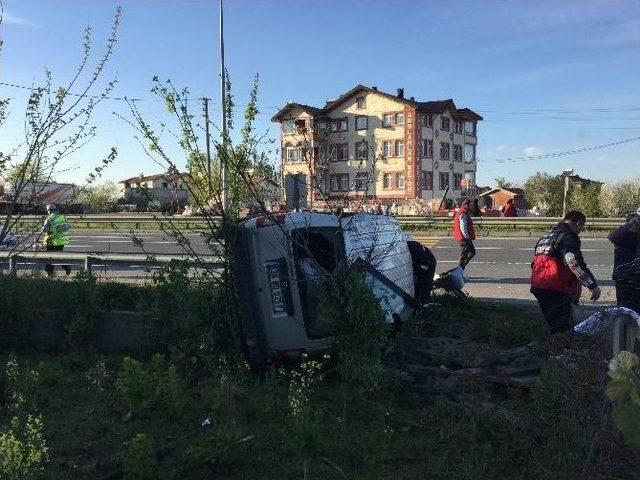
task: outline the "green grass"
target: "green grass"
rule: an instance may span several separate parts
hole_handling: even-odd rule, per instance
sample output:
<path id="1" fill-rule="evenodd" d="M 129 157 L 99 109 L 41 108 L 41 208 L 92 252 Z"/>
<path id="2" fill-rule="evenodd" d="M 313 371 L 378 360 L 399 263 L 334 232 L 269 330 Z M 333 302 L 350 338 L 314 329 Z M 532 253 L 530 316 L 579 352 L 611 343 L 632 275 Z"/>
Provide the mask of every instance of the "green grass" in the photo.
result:
<path id="1" fill-rule="evenodd" d="M 142 433 L 161 454 L 152 479 L 302 479 L 333 479 L 344 478 L 355 479 L 591 479 L 632 478 L 640 466 L 638 453 L 623 446 L 607 418 L 605 403 L 592 387 L 598 380 L 587 364 L 575 374 L 549 366 L 532 392 L 510 390 L 480 391 L 472 405 L 457 404 L 445 398 L 410 394 L 391 384 L 376 392 L 364 393 L 331 377 L 308 391 L 308 407 L 303 416 L 291 417 L 286 372 L 268 372 L 262 376 L 252 374 L 245 366 L 219 362 L 216 356 L 205 352 L 175 364 L 183 378 L 183 408 L 168 410 L 160 400 L 129 413 L 129 407 L 118 387 L 122 355 L 103 356 L 89 351 L 68 351 L 57 354 L 22 352 L 16 356 L 21 369 L 38 371 L 37 388 L 31 390 L 43 418 L 51 459 L 38 479 L 75 479 L 98 478 L 121 467 L 132 439 Z M 545 328 L 535 311 L 439 296 L 442 305 L 427 327 L 426 335 L 460 334 L 465 339 L 509 346 L 524 344 L 539 338 Z M 7 396 L 0 397 L 0 429 L 7 423 Z M 8 354 L 0 354 L 0 372 L 4 372 Z M 496 409 L 482 409 L 482 400 L 490 399 Z M 208 428 L 200 425 L 207 416 L 212 420 Z"/>

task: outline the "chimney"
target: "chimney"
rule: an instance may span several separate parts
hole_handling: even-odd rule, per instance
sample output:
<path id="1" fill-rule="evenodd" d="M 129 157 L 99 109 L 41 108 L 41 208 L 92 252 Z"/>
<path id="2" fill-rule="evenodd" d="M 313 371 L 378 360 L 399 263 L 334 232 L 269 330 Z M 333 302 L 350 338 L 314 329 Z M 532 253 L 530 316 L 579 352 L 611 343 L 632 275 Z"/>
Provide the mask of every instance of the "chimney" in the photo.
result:
<path id="1" fill-rule="evenodd" d="M 397 97 L 401 99 L 405 98 L 404 97 L 404 88 L 398 88 L 397 91 Z"/>
<path id="2" fill-rule="evenodd" d="M 377 86 L 372 86 L 372 90 L 374 91 L 378 91 L 378 90 Z"/>
<path id="3" fill-rule="evenodd" d="M 413 97 L 410 97 L 411 102 L 412 101 L 415 101 L 415 97 L 411 96 Z"/>

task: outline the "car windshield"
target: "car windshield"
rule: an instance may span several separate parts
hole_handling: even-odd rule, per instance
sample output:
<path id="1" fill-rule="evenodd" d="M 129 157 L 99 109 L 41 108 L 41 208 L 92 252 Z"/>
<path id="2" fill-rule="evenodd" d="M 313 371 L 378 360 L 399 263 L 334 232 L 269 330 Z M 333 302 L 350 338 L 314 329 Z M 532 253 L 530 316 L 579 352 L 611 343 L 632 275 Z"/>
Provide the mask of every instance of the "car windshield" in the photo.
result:
<path id="1" fill-rule="evenodd" d="M 341 257 L 341 242 L 337 241 L 338 228 L 333 227 L 326 227 L 322 228 L 307 228 L 295 230 L 292 235 L 294 255 L 305 328 L 309 338 L 322 338 L 330 335 L 329 323 L 318 313 L 318 291 L 321 283 L 329 278 L 336 268 Z"/>

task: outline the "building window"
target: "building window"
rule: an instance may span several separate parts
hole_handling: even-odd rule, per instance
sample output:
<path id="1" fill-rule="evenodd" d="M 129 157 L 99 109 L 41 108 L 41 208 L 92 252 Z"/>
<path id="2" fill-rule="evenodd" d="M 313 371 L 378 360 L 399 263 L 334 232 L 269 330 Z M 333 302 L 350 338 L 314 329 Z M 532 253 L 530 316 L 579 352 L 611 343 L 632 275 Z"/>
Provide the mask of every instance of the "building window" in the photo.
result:
<path id="1" fill-rule="evenodd" d="M 462 159 L 462 146 L 460 145 L 454 145 L 453 148 L 453 157 L 454 161 L 461 161 Z"/>
<path id="2" fill-rule="evenodd" d="M 362 96 L 356 98 L 356 108 L 358 109 L 362 109 L 366 108 L 366 101 L 364 96 Z"/>
<path id="3" fill-rule="evenodd" d="M 286 150 L 286 161 L 289 162 L 296 162 L 300 161 L 300 150 L 299 148 L 291 147 L 287 147 Z"/>
<path id="4" fill-rule="evenodd" d="M 476 126 L 475 122 L 469 121 L 465 121 L 465 134 L 475 136 L 476 132 Z"/>
<path id="5" fill-rule="evenodd" d="M 383 176 L 383 188 L 385 189 L 389 189 L 393 188 L 392 179 L 392 175 L 389 173 L 385 173 Z"/>
<path id="6" fill-rule="evenodd" d="M 439 175 L 440 186 L 440 190 L 446 190 L 449 185 L 449 172 L 441 172 Z"/>
<path id="7" fill-rule="evenodd" d="M 403 125 L 404 123 L 404 113 L 396 113 L 395 117 L 395 121 L 396 125 Z"/>
<path id="8" fill-rule="evenodd" d="M 475 145 L 471 144 L 465 144 L 465 146 L 464 157 L 465 161 L 474 161 L 475 159 Z"/>
<path id="9" fill-rule="evenodd" d="M 367 189 L 367 173 L 357 173 L 356 175 L 355 182 L 356 190 L 359 191 L 366 191 Z"/>
<path id="10" fill-rule="evenodd" d="M 363 141 L 356 143 L 356 158 L 359 159 L 366 159 L 368 155 L 368 145 L 366 141 Z"/>
<path id="11" fill-rule="evenodd" d="M 462 122 L 460 121 L 455 121 L 454 126 L 454 132 L 457 134 L 462 134 Z"/>
<path id="12" fill-rule="evenodd" d="M 162 188 L 167 189 L 168 187 L 168 183 L 166 182 L 162 182 Z"/>
<path id="13" fill-rule="evenodd" d="M 433 172 L 427 171 L 423 171 L 422 181 L 422 188 L 425 190 L 432 190 L 433 188 Z"/>
<path id="14" fill-rule="evenodd" d="M 348 119 L 346 116 L 345 118 L 333 119 L 331 122 L 331 131 L 334 132 L 344 132 L 348 131 Z"/>
<path id="15" fill-rule="evenodd" d="M 428 116 L 427 114 L 426 125 L 428 127 L 433 127 L 434 125 L 434 115 L 430 114 Z"/>
<path id="16" fill-rule="evenodd" d="M 419 142 L 418 145 L 418 155 L 420 158 L 424 157 L 424 142 Z"/>
<path id="17" fill-rule="evenodd" d="M 349 191 L 349 174 L 336 174 L 330 176 L 330 187 L 331 191 L 335 192 L 342 191 Z"/>
<path id="18" fill-rule="evenodd" d="M 401 172 L 396 174 L 396 185 L 398 189 L 403 189 L 405 186 L 405 179 L 404 172 Z"/>
<path id="19" fill-rule="evenodd" d="M 384 141 L 383 144 L 383 154 L 385 158 L 392 157 L 393 155 L 393 146 L 391 141 Z"/>
<path id="20" fill-rule="evenodd" d="M 368 126 L 368 120 L 367 116 L 362 115 L 364 116 L 356 116 L 355 125 L 355 129 L 358 130 L 366 130 Z"/>
<path id="21" fill-rule="evenodd" d="M 284 120 L 282 124 L 282 129 L 285 134 L 294 132 L 296 127 L 294 119 L 290 119 L 288 120 Z"/>
<path id="22" fill-rule="evenodd" d="M 450 120 L 448 117 L 444 117 L 444 115 L 441 119 L 441 130 L 449 132 L 450 130 Z"/>
<path id="23" fill-rule="evenodd" d="M 335 157 L 337 161 L 345 161 L 349 159 L 349 147 L 348 143 L 342 143 L 340 144 L 336 144 L 335 149 L 336 149 L 336 153 Z"/>
<path id="24" fill-rule="evenodd" d="M 295 121 L 295 127 L 296 131 L 300 131 L 302 132 L 306 131 L 306 121 L 303 119 L 298 119 L 296 120 Z"/>
<path id="25" fill-rule="evenodd" d="M 426 158 L 433 158 L 433 141 L 431 140 L 426 140 Z"/>
<path id="26" fill-rule="evenodd" d="M 453 177 L 453 186 L 454 190 L 460 190 L 462 187 L 462 174 L 455 174 L 454 172 Z"/>
<path id="27" fill-rule="evenodd" d="M 449 160 L 450 156 L 450 144 L 447 142 L 441 142 L 440 145 L 440 159 L 445 160 Z"/>
<path id="28" fill-rule="evenodd" d="M 382 126 L 385 127 L 391 127 L 393 124 L 393 115 L 391 114 L 383 114 L 382 117 Z"/>
<path id="29" fill-rule="evenodd" d="M 399 140 L 395 142 L 395 155 L 396 157 L 400 157 L 404 156 L 404 141 L 400 140 Z"/>

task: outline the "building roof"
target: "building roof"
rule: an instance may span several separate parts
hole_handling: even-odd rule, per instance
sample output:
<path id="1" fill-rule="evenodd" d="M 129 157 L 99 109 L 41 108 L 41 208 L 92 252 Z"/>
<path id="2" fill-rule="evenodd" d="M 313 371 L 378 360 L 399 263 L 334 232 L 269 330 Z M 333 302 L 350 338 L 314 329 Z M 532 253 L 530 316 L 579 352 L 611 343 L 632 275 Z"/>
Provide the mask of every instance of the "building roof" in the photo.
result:
<path id="1" fill-rule="evenodd" d="M 501 191 L 510 193 L 514 195 L 519 195 L 524 196 L 524 190 L 520 188 L 514 188 L 494 188 L 490 190 L 480 194 L 479 196 L 489 196 Z"/>
<path id="2" fill-rule="evenodd" d="M 407 99 L 404 95 L 400 96 L 391 94 L 378 90 L 377 87 L 369 87 L 359 84 L 336 99 L 327 101 L 324 107 L 320 108 L 298 103 L 291 102 L 286 105 L 273 116 L 271 120 L 275 122 L 282 120 L 287 112 L 292 108 L 297 107 L 315 117 L 319 117 L 325 115 L 338 106 L 359 93 L 364 92 L 377 94 L 413 107 L 420 111 L 428 113 L 442 113 L 445 109 L 449 109 L 455 117 L 477 121 L 483 119 L 480 115 L 467 108 L 457 109 L 452 99 L 439 100 L 422 102 L 414 100 L 413 97 Z"/>
<path id="3" fill-rule="evenodd" d="M 171 181 L 178 180 L 183 178 L 188 174 L 182 173 L 166 173 L 162 174 L 155 174 L 147 176 L 141 175 L 122 180 L 118 183 L 137 182 L 148 181 L 152 181 L 160 179 L 165 179 Z"/>

